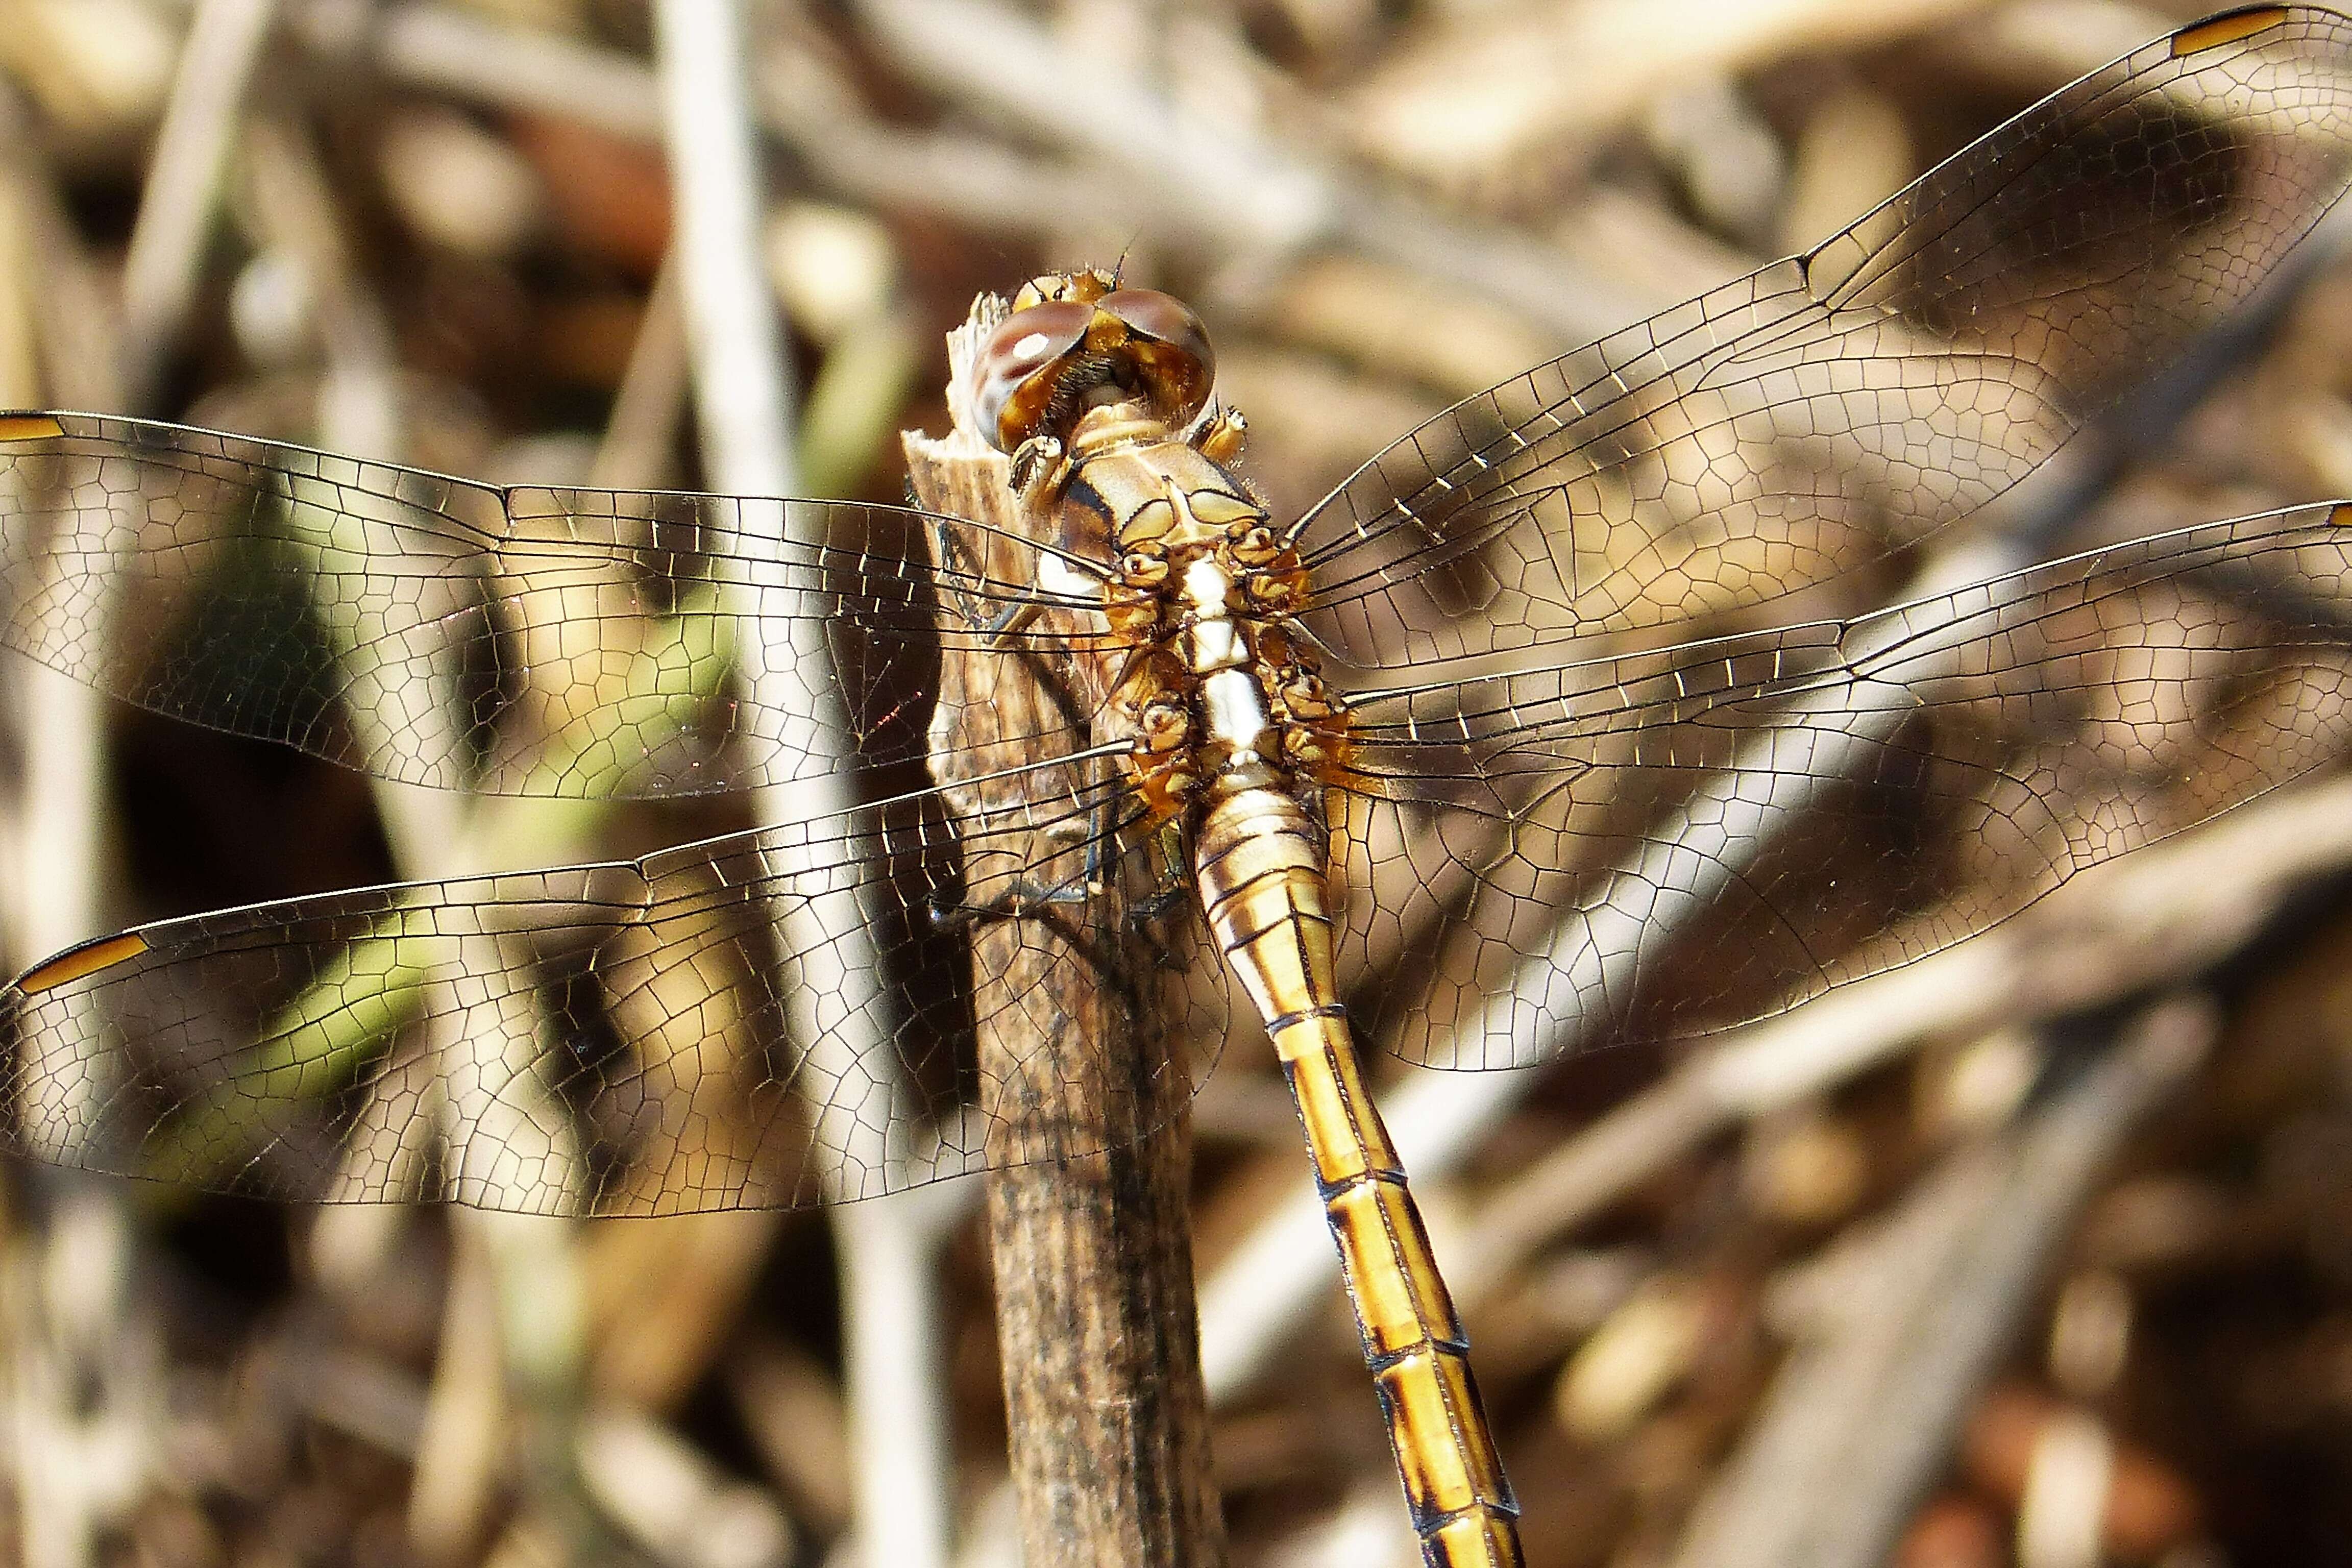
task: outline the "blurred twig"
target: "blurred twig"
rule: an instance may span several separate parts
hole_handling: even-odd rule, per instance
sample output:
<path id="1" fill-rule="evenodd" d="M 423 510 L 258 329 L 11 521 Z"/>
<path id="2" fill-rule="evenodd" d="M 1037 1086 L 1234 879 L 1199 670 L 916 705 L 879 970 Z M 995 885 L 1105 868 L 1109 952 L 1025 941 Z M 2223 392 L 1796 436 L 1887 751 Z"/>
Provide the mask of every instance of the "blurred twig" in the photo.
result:
<path id="1" fill-rule="evenodd" d="M 143 407 L 193 301 L 251 78 L 270 32 L 277 0 L 202 0 L 194 15 L 152 162 L 123 271 L 125 361 L 122 375 L 126 395 Z"/>
<path id="2" fill-rule="evenodd" d="M 661 1563 L 679 1568 L 783 1568 L 795 1559 L 793 1530 L 770 1496 L 729 1477 L 694 1447 L 635 1409 L 609 1409 L 591 1412 L 582 1436 L 583 1465 L 590 1483 L 638 1542 Z"/>
<path id="3" fill-rule="evenodd" d="M 1897 37 L 1982 5 L 1982 0 L 1904 0 L 1859 7 L 1838 0 L 1686 0 L 1665 23 L 1648 0 L 1599 0 L 1592 4 L 1460 13 L 1422 31 L 1379 69 L 1352 84 L 1345 120 L 1367 153 L 1423 176 L 1458 180 L 1486 174 L 1514 160 L 1532 161 L 1552 147 L 1604 133 L 1665 95 L 1753 68 L 1779 54 L 1858 46 Z"/>
<path id="4" fill-rule="evenodd" d="M 805 70 L 762 98 L 767 122 L 826 176 L 869 198 L 1034 228 L 1081 206 L 1115 223 L 1147 225 L 1157 237 L 1200 255 L 1286 257 L 1315 246 L 1349 246 L 1503 300 L 1550 326 L 1562 345 L 1596 337 L 1639 316 L 1645 302 L 1548 247 L 1505 228 L 1461 221 L 1403 194 L 1364 186 L 1265 141 L 1181 110 L 1153 87 L 1074 55 L 1029 20 L 973 0 L 876 0 L 861 15 L 906 67 L 941 90 L 982 106 L 1062 149 L 1070 164 L 1051 165 L 968 139 L 892 131 L 872 121 L 845 94 L 816 109 Z M 649 72 L 622 55 L 499 25 L 419 0 L 389 12 L 368 41 L 380 68 L 398 80 L 509 107 L 562 113 L 624 135 L 650 136 L 656 129 Z"/>
<path id="5" fill-rule="evenodd" d="M 765 203 L 750 107 L 741 17 L 735 0 L 658 0 L 654 11 L 658 24 L 665 121 L 677 212 L 675 264 L 679 269 L 700 439 L 709 479 L 719 489 L 744 497 L 792 495 L 794 467 L 790 437 L 793 397 L 779 310 L 762 268 L 761 246 Z"/>
<path id="6" fill-rule="evenodd" d="M 706 480 L 738 496 L 793 494 L 792 400 L 779 309 L 762 268 L 764 192 L 758 163 L 741 14 L 732 0 L 662 0 L 656 5 L 664 108 L 677 212 L 673 256 L 685 314 Z M 929 1205 L 886 1197 L 842 1214 L 836 1223 L 845 1288 L 919 1292 L 908 1300 L 847 1298 L 844 1310 L 853 1326 L 847 1381 L 861 1485 L 856 1532 L 867 1561 L 919 1567 L 943 1561 L 953 1491 L 940 1374 L 944 1359 L 928 1261 L 935 1246 Z M 797 1005 L 794 1046 L 809 1054 L 819 1083 L 882 1077 L 883 1108 L 814 1103 L 816 1142 L 855 1169 L 887 1169 L 885 1141 L 907 1100 L 890 1073 L 889 1030 L 868 913 L 854 892 L 835 892 L 794 900 L 783 917 L 784 950 L 799 959 L 786 983 L 839 1007 L 840 1025 L 817 1030 L 813 1005 Z M 852 732 L 839 716 L 820 710 L 839 701 L 829 678 L 793 673 L 830 664 L 819 618 L 782 615 L 761 622 L 759 669 L 795 681 L 814 721 L 797 742 L 808 756 L 830 761 L 831 773 L 761 790 L 757 806 L 763 820 L 801 820 L 847 810 L 852 757 L 833 758 L 830 737 Z"/>
<path id="7" fill-rule="evenodd" d="M 558 115 L 617 134 L 651 141 L 662 134 L 662 97 L 653 71 L 641 62 L 614 51 L 490 19 L 477 9 L 422 0 L 383 6 L 356 37 L 322 24 L 309 30 L 310 42 L 331 51 L 364 47 L 387 76 L 408 85 L 509 108 Z"/>
<path id="8" fill-rule="evenodd" d="M 11 1338 L 18 1542 L 26 1568 L 83 1568 L 96 1561 L 102 1533 L 136 1507 L 150 1479 L 162 1420 L 160 1324 L 136 1309 L 137 1234 L 119 1186 L 54 1173 L 37 1180 L 42 1224 L 37 1233 L 17 1233 L 14 1213 L 0 1257 L 0 1326 Z M 14 659 L 10 691 L 23 749 L 18 796 L 12 804 L 5 945 L 12 968 L 100 930 L 107 875 L 115 863 L 106 779 L 105 702 L 94 690 L 51 668 Z M 0 223 L 7 229 L 0 286 L 12 333 L 33 335 L 50 386 L 77 395 L 119 395 L 120 319 L 76 235 L 13 83 L 0 86 Z M 68 578 L 84 541 L 71 533 L 26 542 L 31 560 L 7 563 L 32 575 L 45 593 Z M 8 358 L 0 403 L 23 407 L 42 402 L 31 343 L 19 339 Z M 71 1094 L 95 1100 L 120 1088 L 103 1063 L 75 1063 L 58 1078 Z M 117 596 L 105 592 L 90 606 L 92 635 L 109 636 Z"/>
<path id="9" fill-rule="evenodd" d="M 857 14 L 902 67 L 937 90 L 1002 118 L 1087 162 L 1119 171 L 1167 204 L 1163 216 L 1182 239 L 1212 241 L 1219 254 L 1288 258 L 1318 246 L 1349 246 L 1496 296 L 1554 328 L 1565 342 L 1593 339 L 1639 316 L 1642 306 L 1609 280 L 1588 273 L 1558 252 L 1507 229 L 1467 223 L 1406 195 L 1348 178 L 1336 169 L 1218 119 L 1184 110 L 1156 87 L 1076 52 L 1024 16 L 984 0 L 864 0 Z"/>
<path id="10" fill-rule="evenodd" d="M 948 1401 L 950 1332 L 940 1292 L 940 1249 L 980 1195 L 976 1183 L 940 1184 L 843 1207 L 833 1215 L 845 1310 L 844 1376 L 849 1408 L 856 1549 L 866 1563 L 906 1563 L 907 1568 L 943 1568 L 950 1560 L 955 1476 Z"/>
<path id="11" fill-rule="evenodd" d="M 2179 999 L 2148 1011 L 2106 1052 L 2031 1114 L 2011 1138 L 1960 1153 L 1915 1191 L 1898 1211 L 1816 1264 L 1791 1288 L 1809 1327 L 1755 1425 L 1693 1520 L 1675 1562 L 1682 1568 L 1729 1568 L 1803 1562 L 1811 1568 L 1861 1568 L 1885 1562 L 1956 1442 L 1961 1421 L 2006 1350 L 2071 1221 L 2126 1137 L 2197 1068 L 2219 1028 L 2210 1005 Z"/>
<path id="12" fill-rule="evenodd" d="M 2203 971 L 2232 955 L 2286 900 L 2352 866 L 2352 780 L 2336 779 L 2245 807 L 2198 832 L 2087 873 L 2006 924 L 1935 956 L 1855 984 L 1788 1016 L 1740 1030 L 1600 1121 L 1502 1190 L 1483 1211 L 1475 1244 L 1466 1248 L 1460 1285 L 1470 1295 L 1701 1144 L 1739 1123 L 1821 1093 L 1924 1039 L 1979 1033 L 2007 1024 L 2032 1024 L 2114 1002 L 2139 990 Z"/>
<path id="13" fill-rule="evenodd" d="M 12 1247 L 8 1263 L 6 1326 L 21 1332 L 14 1346 L 14 1430 L 20 1542 L 25 1568 L 85 1568 L 99 1562 L 102 1535 L 136 1508 L 149 1484 L 163 1420 L 160 1324 L 135 1310 L 139 1240 L 119 1188 L 100 1183 L 67 1182 L 54 1192 L 37 1248 Z"/>
<path id="14" fill-rule="evenodd" d="M 690 374 L 675 254 L 667 257 L 647 296 L 638 332 L 588 476 L 590 484 L 607 489 L 650 489 L 674 482 L 672 454 L 684 411 Z"/>
<path id="15" fill-rule="evenodd" d="M 459 1563 L 471 1550 L 491 1506 L 501 1470 L 509 1403 L 505 1372 L 499 1348 L 497 1284 L 487 1237 L 480 1226 L 461 1223 L 455 1228 L 450 1271 L 434 1373 L 422 1411 L 406 1512 L 408 1544 L 426 1564 Z"/>

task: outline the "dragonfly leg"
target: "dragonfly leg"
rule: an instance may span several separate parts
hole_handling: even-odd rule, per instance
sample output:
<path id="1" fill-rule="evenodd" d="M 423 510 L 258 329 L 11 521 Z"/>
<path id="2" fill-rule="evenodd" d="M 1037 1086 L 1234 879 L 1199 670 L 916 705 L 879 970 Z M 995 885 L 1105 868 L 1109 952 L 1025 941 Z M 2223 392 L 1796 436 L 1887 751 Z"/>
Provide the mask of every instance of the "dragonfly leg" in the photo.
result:
<path id="1" fill-rule="evenodd" d="M 1005 879 L 998 890 L 982 900 L 971 902 L 951 901 L 942 895 L 930 899 L 927 905 L 929 921 L 935 931 L 949 931 L 967 929 L 985 921 L 1033 918 L 1045 911 L 1086 903 L 1090 896 L 1088 884 L 1079 880 L 1048 884 L 1025 877 Z"/>
<path id="2" fill-rule="evenodd" d="M 963 612 L 967 626 L 987 641 L 999 644 L 1031 623 L 1044 607 L 1033 600 L 1008 605 L 991 616 L 978 614 L 975 606 L 967 604 Z M 956 569 L 978 576 L 979 564 L 966 542 L 952 525 L 943 520 L 932 524 L 940 559 Z"/>
<path id="3" fill-rule="evenodd" d="M 1009 646 L 1013 636 L 1032 623 L 1041 612 L 1043 605 L 1034 602 L 1025 602 L 1008 606 L 996 616 L 977 626 L 982 637 L 994 646 L 1001 647 Z"/>
<path id="4" fill-rule="evenodd" d="M 1058 486 L 1068 470 L 1062 441 L 1041 434 L 1022 442 L 1009 457 L 1010 480 L 1026 508 L 1038 510 Z"/>
<path id="5" fill-rule="evenodd" d="M 1111 829 L 1099 808 L 1082 820 L 1066 820 L 1045 826 L 1041 835 L 1052 847 L 1048 863 L 1060 862 L 1071 848 L 1081 848 L 1083 860 L 1080 875 L 1047 881 L 1024 869 L 987 877 L 991 890 L 974 901 L 950 903 L 939 897 L 929 900 L 929 919 L 935 930 L 963 929 L 982 921 L 1028 918 L 1087 903 L 1100 890 L 1101 841 Z"/>
<path id="6" fill-rule="evenodd" d="M 1100 605 L 1108 592 L 1108 581 L 1095 569 L 1056 552 L 1041 548 L 1038 553 L 1038 586 L 1048 598 L 1023 598 L 989 616 L 967 613 L 966 625 L 984 640 L 1002 648 L 1013 647 L 1014 635 L 1024 629 L 1057 600 L 1075 605 Z M 953 560 L 969 571 L 970 552 L 959 536 L 944 522 L 934 525 L 943 560 Z"/>
<path id="7" fill-rule="evenodd" d="M 1240 458 L 1246 437 L 1246 421 L 1239 410 L 1228 407 L 1221 409 L 1202 423 L 1190 438 L 1194 446 L 1213 461 L 1223 464 L 1234 462 Z"/>
<path id="8" fill-rule="evenodd" d="M 1172 916 L 1192 895 L 1192 887 L 1185 871 L 1181 827 L 1172 819 L 1160 825 L 1154 837 L 1155 884 L 1151 891 L 1136 900 L 1129 910 L 1130 922 L 1138 925 L 1155 923 Z"/>

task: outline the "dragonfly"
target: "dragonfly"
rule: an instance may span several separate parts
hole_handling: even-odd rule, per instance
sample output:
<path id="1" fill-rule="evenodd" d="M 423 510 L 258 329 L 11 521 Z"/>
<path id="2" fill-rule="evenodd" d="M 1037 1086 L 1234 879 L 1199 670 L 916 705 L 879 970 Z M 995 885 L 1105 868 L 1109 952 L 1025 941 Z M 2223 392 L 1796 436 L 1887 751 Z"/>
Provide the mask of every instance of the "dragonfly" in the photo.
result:
<path id="1" fill-rule="evenodd" d="M 577 1215 L 832 1203 L 1054 1153 L 1020 1131 L 1010 1100 L 1033 1089 L 982 1047 L 1050 1004 L 979 958 L 992 933 L 1039 931 L 1115 983 L 1109 1005 L 1202 1048 L 1262 1034 L 1293 1091 L 1412 1516 L 1432 1568 L 1519 1563 L 1518 1510 L 1483 1411 L 1465 1333 L 1357 1058 L 1370 1045 L 1439 1068 L 1521 1067 L 1604 1037 L 1685 1036 L 1770 1013 L 1983 930 L 2074 874 L 2328 763 L 2346 747 L 2352 503 L 2324 502 L 2148 535 L 1863 610 L 1820 614 L 1884 590 L 2133 385 L 2241 306 L 2352 180 L 2352 19 L 2298 5 L 2229 11 L 2160 38 L 2024 110 L 1820 245 L 1471 397 L 1391 444 L 1298 518 L 1276 519 L 1238 468 L 1246 426 L 1219 398 L 1206 330 L 1181 301 L 1097 271 L 1051 275 L 979 303 L 951 343 L 953 436 L 983 479 L 969 509 L 489 485 L 161 422 L 39 411 L 0 416 L 0 642 L 156 713 L 284 744 L 396 784 L 591 802 L 752 794 L 774 820 L 634 860 L 355 889 L 148 923 L 46 959 L 1 993 L 8 1148 L 28 1157 L 276 1198 L 455 1203 Z M 1875 871 L 1868 897 L 1830 888 L 1841 854 Z"/>

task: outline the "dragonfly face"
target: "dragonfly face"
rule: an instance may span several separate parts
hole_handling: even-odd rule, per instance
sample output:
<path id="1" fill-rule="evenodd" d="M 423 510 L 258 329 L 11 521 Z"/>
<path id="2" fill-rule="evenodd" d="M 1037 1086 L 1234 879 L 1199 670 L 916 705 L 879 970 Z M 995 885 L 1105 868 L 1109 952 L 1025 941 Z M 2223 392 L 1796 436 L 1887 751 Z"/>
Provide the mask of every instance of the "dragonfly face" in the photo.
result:
<path id="1" fill-rule="evenodd" d="M 975 365 L 975 409 L 982 438 L 1009 454 L 1033 439 L 1066 445 L 1082 413 L 1110 404 L 1128 405 L 1135 416 L 1174 430 L 1190 423 L 1208 401 L 1215 363 L 1205 330 L 1190 309 L 1172 297 L 1154 290 L 1121 289 L 1108 275 L 1090 271 L 1034 279 L 1015 293 L 1009 312 L 992 332 Z"/>
<path id="2" fill-rule="evenodd" d="M 1295 522 L 1273 520 L 1231 471 L 1242 427 L 1210 404 L 1214 365 L 1197 320 L 1171 300 L 1080 274 L 977 310 L 950 403 L 1002 513 L 484 485 L 228 435 L 72 414 L 0 418 L 0 641 L 121 698 L 412 784 L 604 801 L 825 784 L 838 798 L 744 832 L 622 863 L 362 889 L 147 925 L 37 965 L 4 995 L 14 1147 L 42 1157 L 281 1196 L 450 1199 L 530 1211 L 648 1213 L 858 1196 L 1011 1158 L 971 1042 L 990 1021 L 959 937 L 1003 914 L 1093 919 L 1098 888 L 1157 878 L 1171 828 L 1190 843 L 1170 945 L 1202 958 L 1172 1024 L 1222 1040 L 1230 973 L 1291 1076 L 1397 1431 L 1424 1533 L 1506 1561 L 1509 1496 L 1475 1427 L 1459 1335 L 1353 1063 L 1351 1038 L 1445 1067 L 1522 1066 L 1633 1032 L 1679 1036 L 1773 1010 L 1983 929 L 2072 874 L 2339 756 L 2346 744 L 2352 531 L 2334 501 L 2160 533 L 2056 561 L 2025 540 L 1984 581 L 1890 584 L 2128 387 L 2239 307 L 2352 179 L 2352 21 L 2314 6 L 2251 9 L 2156 40 L 1997 128 L 1826 242 L 1473 397 L 1389 446 Z M 1138 930 L 1100 920 L 1090 940 L 1131 951 Z"/>

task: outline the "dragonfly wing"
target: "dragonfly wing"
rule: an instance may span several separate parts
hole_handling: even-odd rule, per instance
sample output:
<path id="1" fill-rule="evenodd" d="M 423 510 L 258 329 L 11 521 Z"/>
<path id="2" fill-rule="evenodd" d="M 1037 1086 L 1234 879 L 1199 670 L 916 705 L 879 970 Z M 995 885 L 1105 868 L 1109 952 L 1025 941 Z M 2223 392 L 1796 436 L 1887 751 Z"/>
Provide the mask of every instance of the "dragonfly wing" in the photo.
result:
<path id="1" fill-rule="evenodd" d="M 274 741 L 398 782 L 499 794 L 640 799 L 733 790 L 832 771 L 848 755 L 871 763 L 919 757 L 940 646 L 1027 601 L 1032 591 L 933 558 L 934 518 L 908 509 L 834 502 L 485 486 L 413 469 L 171 425 L 47 413 L 0 418 L 0 641 L 100 689 L 171 716 Z M 1031 736 L 1040 752 L 1067 749 L 1068 736 Z"/>
<path id="2" fill-rule="evenodd" d="M 1046 1026 L 1036 992 L 974 983 L 972 942 L 983 925 L 1026 943 L 1058 941 L 1031 921 L 995 921 L 1017 894 L 1083 925 L 1085 882 L 1141 866 L 1150 848 L 1124 790 L 1108 785 L 1047 811 L 1025 805 L 964 821 L 937 789 L 616 863 L 337 892 L 149 925 L 59 955 L 0 994 L 0 1033 L 8 1048 L 6 1143 L 41 1159 L 248 1194 L 323 1200 L 427 1200 L 548 1214 L 646 1214 L 852 1199 L 1040 1152 L 1010 1103 L 1024 1087 L 982 1072 L 975 1032 L 994 1026 Z M 1067 1122 L 1055 1129 L 1055 1154 L 1086 1152 Z M 1218 1019 L 1178 1015 L 1178 1026 L 1213 1037 Z"/>
<path id="3" fill-rule="evenodd" d="M 2248 517 L 2122 543 L 1862 618 L 1363 695 L 1355 707 L 1359 776 L 1330 807 L 1350 876 L 1345 952 L 1358 975 L 1430 977 L 1357 1002 L 1370 1035 L 1412 1058 L 1448 1066 L 1523 1065 L 1604 1037 L 1688 1036 L 1780 1010 L 1841 983 L 1906 962 L 2000 921 L 2081 869 L 2206 818 L 2340 754 L 2352 741 L 2352 628 L 2339 607 L 2352 579 L 2352 509 L 2336 503 Z"/>
<path id="4" fill-rule="evenodd" d="M 2294 5 L 2182 30 L 2067 87 L 1960 151 L 1824 244 L 1475 395 L 1392 444 L 1300 522 L 1300 542 L 1318 583 L 1308 626 L 1348 663 L 1371 668 L 1528 648 L 1573 634 L 1644 631 L 1780 597 L 1903 546 L 1970 511 L 2033 468 L 2095 412 L 2240 302 L 2339 196 L 2352 173 L 2352 20 Z"/>

